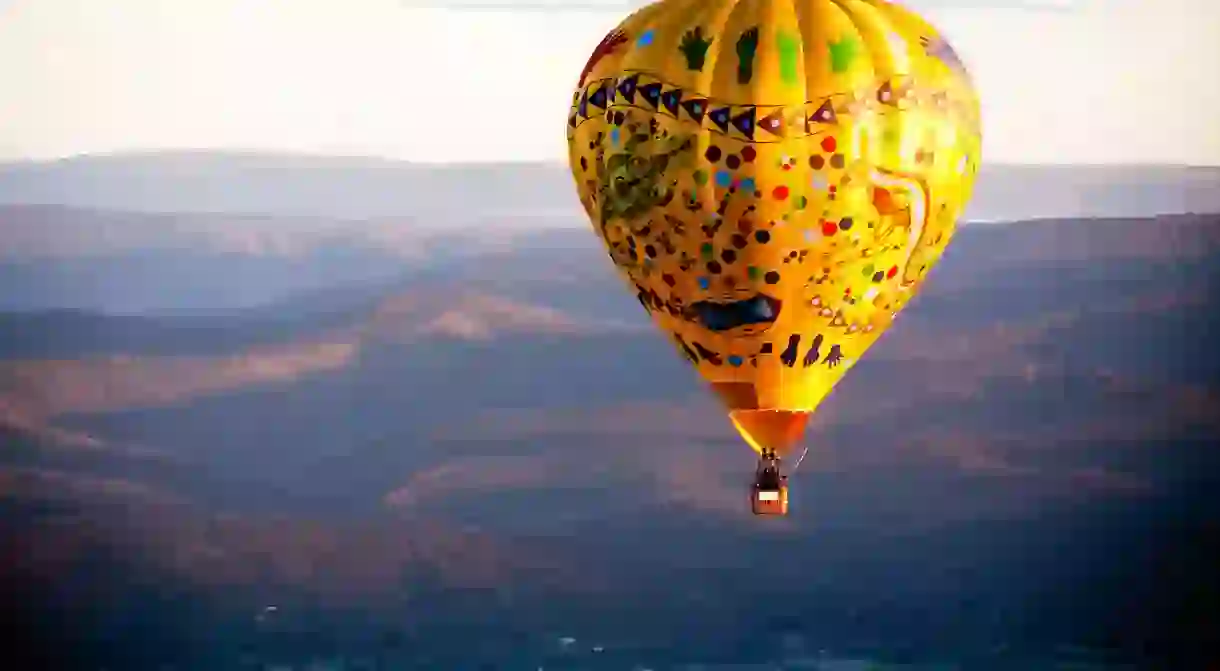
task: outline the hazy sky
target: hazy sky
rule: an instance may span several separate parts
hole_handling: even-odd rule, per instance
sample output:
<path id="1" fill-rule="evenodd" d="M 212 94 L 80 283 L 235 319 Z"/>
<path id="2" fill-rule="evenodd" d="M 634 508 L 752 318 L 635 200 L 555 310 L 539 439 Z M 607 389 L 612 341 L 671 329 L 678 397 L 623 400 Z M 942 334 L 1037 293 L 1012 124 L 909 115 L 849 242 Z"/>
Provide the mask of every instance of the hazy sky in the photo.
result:
<path id="1" fill-rule="evenodd" d="M 565 114 L 575 79 L 596 42 L 637 2 L 606 0 L 225 0 L 0 0 L 0 159 L 162 148 L 239 148 L 378 155 L 422 161 L 563 159 Z M 1220 165 L 1220 0 L 1041 0 L 1039 9 L 1032 0 L 913 0 L 950 38 L 973 71 L 984 100 L 986 160 L 996 162 L 1166 162 Z"/>

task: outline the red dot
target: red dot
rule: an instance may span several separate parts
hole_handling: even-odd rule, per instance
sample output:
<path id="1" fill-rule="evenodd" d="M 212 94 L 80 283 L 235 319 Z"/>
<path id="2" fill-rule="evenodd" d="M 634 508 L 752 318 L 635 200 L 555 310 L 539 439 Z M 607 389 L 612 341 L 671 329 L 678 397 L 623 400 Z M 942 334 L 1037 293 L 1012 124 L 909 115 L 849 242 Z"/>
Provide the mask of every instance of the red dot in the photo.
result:
<path id="1" fill-rule="evenodd" d="M 832 236 L 838 229 L 836 224 L 832 222 L 826 221 L 822 221 L 822 231 L 824 235 L 828 236 Z"/>
<path id="2" fill-rule="evenodd" d="M 892 278 L 897 274 L 898 270 L 896 266 L 892 266 L 888 271 L 887 274 L 887 278 Z"/>
<path id="3" fill-rule="evenodd" d="M 789 164 L 783 164 L 782 169 L 786 171 L 790 171 L 793 165 Z"/>
<path id="4" fill-rule="evenodd" d="M 754 148 L 750 146 L 745 146 L 741 151 L 741 157 L 744 161 L 749 162 L 753 161 L 756 157 L 756 153 Z"/>
<path id="5" fill-rule="evenodd" d="M 776 187 L 773 191 L 773 197 L 778 200 L 783 200 L 787 198 L 789 194 L 789 190 L 787 186 L 781 185 Z"/>
<path id="6" fill-rule="evenodd" d="M 821 147 L 823 151 L 829 153 L 834 152 L 837 146 L 836 141 L 834 137 L 825 137 L 821 143 Z"/>

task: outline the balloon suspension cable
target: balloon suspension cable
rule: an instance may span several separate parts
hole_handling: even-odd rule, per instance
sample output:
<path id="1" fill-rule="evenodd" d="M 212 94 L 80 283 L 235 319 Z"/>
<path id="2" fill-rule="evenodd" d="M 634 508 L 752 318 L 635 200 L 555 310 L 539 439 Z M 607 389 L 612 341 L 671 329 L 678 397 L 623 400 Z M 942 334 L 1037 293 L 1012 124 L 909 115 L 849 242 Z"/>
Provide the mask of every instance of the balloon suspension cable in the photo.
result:
<path id="1" fill-rule="evenodd" d="M 807 443 L 802 453 L 798 459 L 789 473 L 790 475 L 795 474 L 797 470 L 808 453 L 809 447 Z"/>

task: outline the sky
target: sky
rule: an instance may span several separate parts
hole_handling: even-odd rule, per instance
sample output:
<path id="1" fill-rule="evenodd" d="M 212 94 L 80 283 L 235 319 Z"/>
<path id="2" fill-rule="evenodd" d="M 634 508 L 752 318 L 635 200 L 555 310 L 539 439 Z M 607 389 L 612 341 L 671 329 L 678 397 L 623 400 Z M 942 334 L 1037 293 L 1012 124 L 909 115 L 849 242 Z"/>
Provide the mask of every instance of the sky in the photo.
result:
<path id="1" fill-rule="evenodd" d="M 239 149 L 378 156 L 426 162 L 565 160 L 564 128 L 572 87 L 591 50 L 608 30 L 640 3 L 616 0 L 57 0 L 0 0 L 0 160 L 54 158 L 79 154 L 166 149 Z M 1220 1 L 1202 0 L 913 0 L 905 4 L 922 12 L 947 35 L 972 71 L 984 103 L 985 161 L 1006 163 L 1177 163 L 1220 166 L 1220 23 Z"/>

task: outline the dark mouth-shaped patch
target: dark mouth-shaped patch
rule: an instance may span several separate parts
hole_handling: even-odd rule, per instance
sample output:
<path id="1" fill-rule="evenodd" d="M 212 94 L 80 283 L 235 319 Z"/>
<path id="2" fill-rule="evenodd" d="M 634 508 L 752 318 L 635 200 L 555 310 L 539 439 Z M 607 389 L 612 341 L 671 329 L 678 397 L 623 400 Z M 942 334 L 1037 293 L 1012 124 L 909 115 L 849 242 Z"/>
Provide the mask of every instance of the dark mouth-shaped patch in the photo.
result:
<path id="1" fill-rule="evenodd" d="M 721 332 L 752 325 L 771 324 L 778 318 L 782 304 L 780 300 L 759 293 L 748 299 L 731 302 L 701 301 L 690 306 L 687 315 L 710 331 Z"/>

